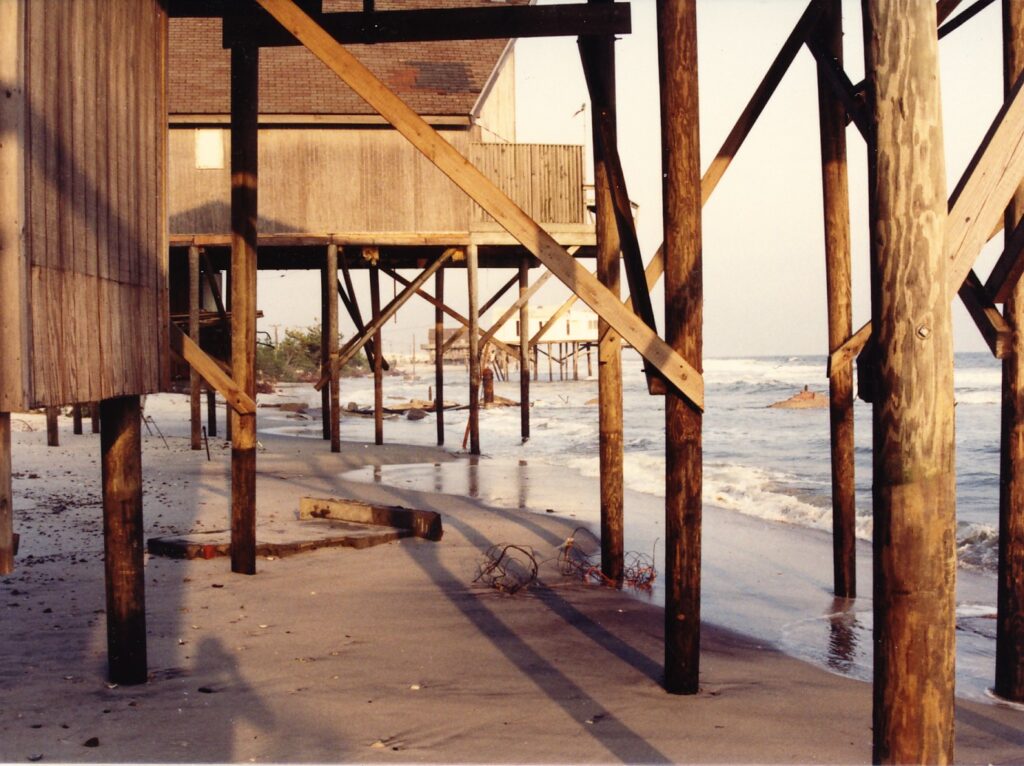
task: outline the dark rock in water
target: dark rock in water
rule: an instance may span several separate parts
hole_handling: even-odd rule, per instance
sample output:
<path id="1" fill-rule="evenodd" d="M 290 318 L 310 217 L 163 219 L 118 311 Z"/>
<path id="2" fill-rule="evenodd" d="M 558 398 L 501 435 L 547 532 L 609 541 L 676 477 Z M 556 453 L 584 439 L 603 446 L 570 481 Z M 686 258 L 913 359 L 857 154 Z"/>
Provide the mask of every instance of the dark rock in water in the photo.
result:
<path id="1" fill-rule="evenodd" d="M 427 413 L 423 410 L 417 409 L 409 409 L 406 414 L 407 419 L 414 421 L 421 420 L 425 418 Z"/>

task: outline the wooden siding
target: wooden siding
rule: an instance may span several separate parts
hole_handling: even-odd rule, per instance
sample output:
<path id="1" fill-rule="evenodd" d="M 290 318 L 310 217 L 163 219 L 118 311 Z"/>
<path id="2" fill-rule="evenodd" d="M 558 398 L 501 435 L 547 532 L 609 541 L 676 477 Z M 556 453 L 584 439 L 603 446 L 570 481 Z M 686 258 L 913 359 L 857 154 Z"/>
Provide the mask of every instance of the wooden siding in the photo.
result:
<path id="1" fill-rule="evenodd" d="M 19 150 L 23 163 L 26 214 L 22 271 L 28 283 L 27 300 L 18 309 L 25 324 L 30 352 L 26 362 L 29 384 L 20 397 L 4 383 L 3 407 L 73 403 L 158 391 L 167 357 L 166 304 L 166 236 L 164 199 L 166 18 L 158 0 L 33 0 L 19 3 L 24 44 L 23 71 L 25 89 L 23 142 Z"/>
<path id="2" fill-rule="evenodd" d="M 477 113 L 474 119 L 473 136 L 475 140 L 485 143 L 507 143 L 516 141 L 515 106 L 515 67 L 514 50 L 509 48 L 498 69 L 493 74 L 477 108 Z"/>
<path id="3" fill-rule="evenodd" d="M 515 144 L 473 144 L 469 156 L 470 161 L 478 167 L 535 220 L 542 223 L 584 223 L 582 147 L 567 145 Z M 474 205 L 474 221 L 492 221 L 478 206 Z"/>
<path id="4" fill-rule="evenodd" d="M 472 223 L 491 220 L 480 213 L 472 215 L 473 206 L 465 195 L 395 131 L 387 128 L 328 127 L 262 127 L 260 134 L 260 182 L 259 225 L 261 234 L 284 233 L 342 234 L 348 232 L 420 233 L 470 231 Z M 444 130 L 442 135 L 474 161 L 521 205 L 543 223 L 583 223 L 582 172 L 582 148 L 577 146 L 469 144 L 467 130 Z M 213 234 L 230 232 L 229 180 L 226 162 L 230 150 L 228 132 L 223 129 L 225 168 L 197 168 L 195 126 L 173 126 L 170 132 L 170 231 L 175 234 Z"/>

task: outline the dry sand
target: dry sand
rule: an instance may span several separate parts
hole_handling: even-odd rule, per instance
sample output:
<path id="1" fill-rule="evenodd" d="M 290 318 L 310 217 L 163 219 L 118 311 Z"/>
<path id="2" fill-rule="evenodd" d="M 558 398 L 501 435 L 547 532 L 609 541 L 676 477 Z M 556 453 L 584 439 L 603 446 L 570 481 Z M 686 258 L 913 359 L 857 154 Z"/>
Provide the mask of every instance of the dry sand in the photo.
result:
<path id="1" fill-rule="evenodd" d="M 180 762 L 274 761 L 333 762 L 864 762 L 870 759 L 870 685 L 839 677 L 713 626 L 703 628 L 702 692 L 694 697 L 674 697 L 661 691 L 661 610 L 627 595 L 561 577 L 550 560 L 541 568 L 541 585 L 511 597 L 472 583 L 484 550 L 497 541 L 531 545 L 546 559 L 572 531 L 572 520 L 489 508 L 467 498 L 340 481 L 339 472 L 359 465 L 451 460 L 452 456 L 434 449 L 345 443 L 337 456 L 321 441 L 265 437 L 259 459 L 258 508 L 261 519 L 294 517 L 300 495 L 338 495 L 440 511 L 446 532 L 441 543 L 407 540 L 366 550 L 334 549 L 260 562 L 256 577 L 232 575 L 226 559 L 184 561 L 147 559 L 150 683 L 112 689 L 105 683 L 105 639 L 98 436 L 72 436 L 69 421 L 62 419 L 61 448 L 46 448 L 41 416 L 13 416 L 36 429 L 15 434 L 16 523 L 23 540 L 16 573 L 1 579 L 0 758 L 5 761 Z M 185 397 L 151 397 L 147 407 L 169 438 L 144 437 L 146 536 L 223 528 L 227 519 L 229 450 L 214 441 L 212 462 L 187 448 Z M 957 755 L 962 762 L 1024 762 L 1024 712 L 962 701 L 958 706 Z"/>

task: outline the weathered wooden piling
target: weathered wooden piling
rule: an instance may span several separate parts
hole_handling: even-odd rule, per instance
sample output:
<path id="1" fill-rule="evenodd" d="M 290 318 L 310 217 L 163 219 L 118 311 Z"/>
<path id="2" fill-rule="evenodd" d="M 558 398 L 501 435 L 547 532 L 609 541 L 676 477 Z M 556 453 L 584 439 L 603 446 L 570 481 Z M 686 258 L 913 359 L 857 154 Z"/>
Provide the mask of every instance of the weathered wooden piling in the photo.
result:
<path id="1" fill-rule="evenodd" d="M 468 360 L 470 372 L 469 379 L 469 412 L 468 425 L 470 441 L 470 454 L 480 455 L 479 406 L 481 375 L 479 340 L 478 275 L 478 247 L 471 243 L 466 250 L 466 264 L 468 295 L 468 317 L 469 321 L 468 338 Z"/>
<path id="2" fill-rule="evenodd" d="M 14 571 L 14 554 L 13 509 L 11 423 L 10 413 L 0 411 L 0 575 L 8 574 Z"/>
<path id="3" fill-rule="evenodd" d="M 877 368 L 874 384 L 874 653 L 873 760 L 882 763 L 947 763 L 953 760 L 955 601 L 955 505 L 951 312 L 944 242 L 947 208 L 939 87 L 935 4 L 924 0 L 897 2 L 870 0 L 864 3 L 865 58 L 874 147 L 869 168 L 871 244 L 872 315 Z"/>
<path id="4" fill-rule="evenodd" d="M 1018 280 L 1004 304 L 1004 315 L 1013 332 L 1010 350 L 1003 360 L 999 546 L 997 582 L 997 630 L 994 692 L 1002 698 L 1024 703 L 1024 282 Z M 1024 3 L 1019 0 L 1003 0 L 1004 87 L 1007 94 L 1024 69 Z M 1004 231 L 1012 233 L 1024 214 L 1024 188 L 1018 190 L 1007 210 Z"/>
<path id="5" fill-rule="evenodd" d="M 200 298 L 201 294 L 200 273 L 200 259 L 199 248 L 193 245 L 188 249 L 189 299 L 188 335 L 195 343 L 200 344 Z M 189 373 L 190 393 L 190 445 L 192 450 L 202 450 L 202 432 L 201 393 L 202 379 L 196 370 L 190 367 Z"/>
<path id="6" fill-rule="evenodd" d="M 623 418 L 621 348 L 620 337 L 602 317 L 598 321 L 598 401 L 601 567 L 604 575 L 615 582 L 622 582 L 624 566 L 624 475 Z M 609 176 L 599 130 L 595 120 L 593 125 L 596 257 L 596 273 L 598 280 L 616 296 L 620 296 L 620 246 Z M 614 113 L 616 102 L 615 59 L 614 37 L 599 38 L 581 38 L 579 45 L 591 47 L 598 77 L 593 90 L 594 110 L 607 109 Z M 608 0 L 589 0 L 596 4 Z"/>
<path id="7" fill-rule="evenodd" d="M 232 184 L 231 327 L 232 370 L 235 383 L 249 396 L 255 400 L 255 369 L 258 151 L 258 48 L 237 46 L 231 49 L 231 174 Z M 232 457 L 231 568 L 234 573 L 255 574 L 256 476 L 256 414 L 239 414 L 232 411 L 229 418 L 231 425 Z"/>
<path id="8" fill-rule="evenodd" d="M 374 379 L 374 422 L 375 444 L 383 445 L 383 397 L 382 338 L 381 332 L 379 328 L 372 336 L 374 363 L 373 367 Z M 380 295 L 379 270 L 375 265 L 369 269 L 372 321 L 376 323 L 379 319 L 381 311 Z"/>
<path id="9" fill-rule="evenodd" d="M 829 353 L 840 347 L 852 334 L 852 302 L 849 200 L 846 148 L 846 110 L 841 100 L 836 96 L 820 63 L 818 64 L 818 97 L 821 152 L 828 319 Z M 834 592 L 836 596 L 850 598 L 856 597 L 856 503 L 854 473 L 854 419 L 853 360 L 829 371 Z M 843 60 L 841 0 L 830 0 L 824 4 L 814 35 L 822 47 L 841 67 Z"/>
<path id="10" fill-rule="evenodd" d="M 215 437 L 218 435 L 217 428 L 216 402 L 216 391 L 211 387 L 207 387 L 206 392 L 207 418 L 207 433 L 209 437 Z"/>
<path id="11" fill-rule="evenodd" d="M 100 434 L 100 410 L 98 402 L 92 402 L 89 404 L 90 412 L 91 430 L 93 434 Z"/>
<path id="12" fill-rule="evenodd" d="M 59 428 L 58 417 L 60 408 L 56 406 L 47 406 L 45 410 L 47 433 L 47 445 L 51 447 L 59 446 Z"/>
<path id="13" fill-rule="evenodd" d="M 529 317 L 528 301 L 524 299 L 528 288 L 529 267 L 530 263 L 529 258 L 524 256 L 520 261 L 519 270 L 519 294 L 521 302 L 519 310 L 519 347 L 521 438 L 524 443 L 530 438 L 530 386 Z"/>
<path id="14" fill-rule="evenodd" d="M 113 683 L 128 685 L 145 683 L 147 676 L 145 585 L 143 538 L 141 446 L 141 409 L 139 396 L 128 396 L 102 401 L 101 464 L 104 524 L 104 554 L 106 585 L 108 664 L 108 678 Z"/>
<path id="15" fill-rule="evenodd" d="M 327 247 L 324 269 L 327 277 L 325 284 L 326 299 L 323 317 L 323 333 L 326 338 L 326 357 L 330 359 L 338 352 L 339 334 L 338 274 L 338 245 L 332 244 Z M 324 389 L 328 394 L 322 417 L 327 425 L 327 435 L 331 443 L 331 451 L 338 454 L 341 450 L 340 429 L 340 374 L 331 376 L 329 383 Z"/>
<path id="16" fill-rule="evenodd" d="M 331 284 L 331 280 L 336 278 L 331 275 L 327 266 L 327 259 L 325 255 L 325 261 L 321 268 L 321 282 L 320 286 L 321 308 L 320 367 L 322 376 L 331 376 L 331 357 L 329 347 L 328 320 L 330 293 L 330 287 L 335 286 Z M 330 441 L 331 435 L 330 402 L 330 385 L 321 388 L 322 440 Z"/>
<path id="17" fill-rule="evenodd" d="M 78 404 L 72 405 L 73 434 L 82 436 L 83 430 L 82 405 Z"/>
<path id="18" fill-rule="evenodd" d="M 437 301 L 435 305 L 434 330 L 435 372 L 435 414 L 438 446 L 444 446 L 444 359 L 443 342 L 444 338 L 443 325 L 444 275 L 445 269 L 441 268 L 435 273 L 435 297 Z"/>
<path id="19" fill-rule="evenodd" d="M 662 124 L 666 341 L 698 372 L 702 369 L 702 331 L 701 188 L 698 109 L 696 0 L 666 0 L 659 2 L 657 18 Z M 665 690 L 675 694 L 696 694 L 699 689 L 700 640 L 700 583 L 702 510 L 702 412 L 671 387 L 666 394 L 666 507 Z"/>

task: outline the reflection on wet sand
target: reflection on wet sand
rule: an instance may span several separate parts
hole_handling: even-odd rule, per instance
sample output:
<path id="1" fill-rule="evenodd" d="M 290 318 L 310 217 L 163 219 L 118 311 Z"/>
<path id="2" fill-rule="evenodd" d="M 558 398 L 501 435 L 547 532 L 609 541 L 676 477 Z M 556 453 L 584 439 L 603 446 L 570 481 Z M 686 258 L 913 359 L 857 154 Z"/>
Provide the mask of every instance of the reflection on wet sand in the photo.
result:
<path id="1" fill-rule="evenodd" d="M 854 669 L 858 647 L 857 630 L 861 628 L 854 606 L 854 599 L 835 598 L 832 605 L 832 612 L 828 615 L 829 635 L 827 647 L 826 660 L 829 667 L 838 672 L 848 674 Z"/>

